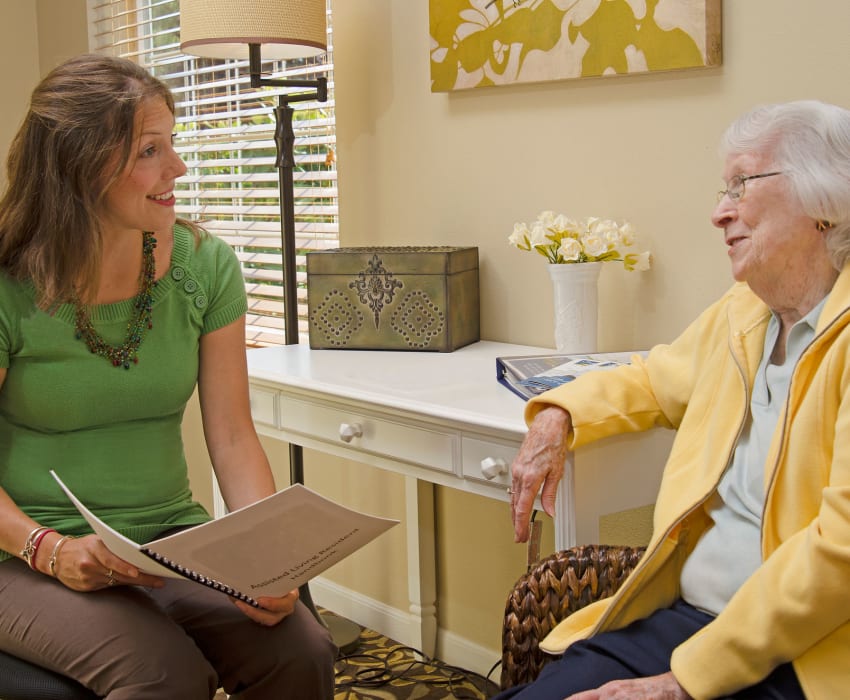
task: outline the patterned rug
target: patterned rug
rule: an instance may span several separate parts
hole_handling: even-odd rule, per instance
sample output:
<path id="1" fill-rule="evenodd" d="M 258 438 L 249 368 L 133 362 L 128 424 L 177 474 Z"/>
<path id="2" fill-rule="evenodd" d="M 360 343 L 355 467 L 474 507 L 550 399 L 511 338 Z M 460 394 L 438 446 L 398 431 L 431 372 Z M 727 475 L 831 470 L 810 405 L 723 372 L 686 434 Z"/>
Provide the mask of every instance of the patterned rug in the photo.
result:
<path id="1" fill-rule="evenodd" d="M 427 658 L 419 651 L 402 645 L 372 630 L 364 629 L 360 637 L 361 646 L 355 653 L 340 658 L 336 665 L 336 689 L 335 700 L 439 700 L 455 698 L 470 700 L 484 700 L 498 693 L 498 685 L 473 672 L 447 665 L 437 660 Z M 491 677 L 498 677 L 498 672 L 492 671 Z"/>
<path id="2" fill-rule="evenodd" d="M 485 700 L 494 696 L 499 689 L 497 684 L 471 671 L 451 666 L 437 660 L 427 658 L 419 651 L 403 645 L 372 630 L 363 628 L 360 635 L 360 646 L 354 653 L 338 658 L 336 665 L 336 690 L 334 700 Z M 220 689 L 214 700 L 226 700 L 227 696 Z M 490 671 L 490 678 L 499 678 L 498 668 Z"/>

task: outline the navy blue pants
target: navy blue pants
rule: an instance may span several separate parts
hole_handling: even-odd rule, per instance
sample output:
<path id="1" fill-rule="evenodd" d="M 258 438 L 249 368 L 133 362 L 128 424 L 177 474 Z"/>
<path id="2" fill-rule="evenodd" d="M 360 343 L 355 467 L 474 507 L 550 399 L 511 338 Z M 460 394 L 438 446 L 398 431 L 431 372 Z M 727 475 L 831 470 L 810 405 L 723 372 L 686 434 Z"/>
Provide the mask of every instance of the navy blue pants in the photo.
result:
<path id="1" fill-rule="evenodd" d="M 675 648 L 711 621 L 713 617 L 680 600 L 670 608 L 661 610 L 620 630 L 602 633 L 590 639 L 579 641 L 570 646 L 562 657 L 547 664 L 535 682 L 511 688 L 496 696 L 495 700 L 561 700 L 574 693 L 599 687 L 610 681 L 653 676 L 669 672 L 671 655 Z M 791 663 L 786 663 L 778 667 L 759 684 L 734 693 L 735 700 L 806 700 Z"/>

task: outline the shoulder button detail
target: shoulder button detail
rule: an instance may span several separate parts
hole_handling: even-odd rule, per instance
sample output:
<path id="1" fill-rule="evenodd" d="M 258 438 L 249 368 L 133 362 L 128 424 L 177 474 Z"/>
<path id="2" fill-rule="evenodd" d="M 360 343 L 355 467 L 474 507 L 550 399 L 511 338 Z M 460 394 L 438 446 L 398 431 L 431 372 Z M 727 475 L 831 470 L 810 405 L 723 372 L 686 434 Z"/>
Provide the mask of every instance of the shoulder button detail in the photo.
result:
<path id="1" fill-rule="evenodd" d="M 202 295 L 198 295 L 194 300 L 194 305 L 195 303 L 196 308 L 201 309 L 205 308 L 207 304 L 207 300 L 206 296 Z"/>
<path id="2" fill-rule="evenodd" d="M 171 276 L 173 280 L 178 282 L 182 280 L 185 276 L 185 271 L 182 267 L 176 266 L 171 269 Z"/>
<path id="3" fill-rule="evenodd" d="M 193 294 L 198 288 L 198 284 L 194 279 L 189 278 L 184 282 L 183 287 L 184 291 L 189 294 Z"/>

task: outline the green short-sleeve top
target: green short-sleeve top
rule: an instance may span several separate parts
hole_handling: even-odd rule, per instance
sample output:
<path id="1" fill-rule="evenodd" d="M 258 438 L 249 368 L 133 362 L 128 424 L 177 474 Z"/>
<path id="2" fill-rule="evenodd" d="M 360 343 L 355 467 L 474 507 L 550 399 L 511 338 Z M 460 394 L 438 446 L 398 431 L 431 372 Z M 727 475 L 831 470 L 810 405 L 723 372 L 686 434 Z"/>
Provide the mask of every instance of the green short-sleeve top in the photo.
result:
<path id="1" fill-rule="evenodd" d="M 62 305 L 48 312 L 38 309 L 32 284 L 16 282 L 0 272 L 0 366 L 8 370 L 0 395 L 0 484 L 20 508 L 42 525 L 55 528 L 62 534 L 82 535 L 92 531 L 50 475 L 51 468 L 100 519 L 141 544 L 174 527 L 204 522 L 210 517 L 191 495 L 181 433 L 182 416 L 197 383 L 200 337 L 234 321 L 246 312 L 247 301 L 239 263 L 230 247 L 214 236 L 204 235 L 198 241 L 191 230 L 177 224 L 170 267 L 153 289 L 152 323 L 138 351 L 139 362 L 126 370 L 89 351 L 85 343 L 75 337 L 74 305 Z M 116 346 L 125 341 L 133 300 L 93 307 L 90 316 L 100 336 Z M 0 549 L 0 561 L 10 556 Z"/>

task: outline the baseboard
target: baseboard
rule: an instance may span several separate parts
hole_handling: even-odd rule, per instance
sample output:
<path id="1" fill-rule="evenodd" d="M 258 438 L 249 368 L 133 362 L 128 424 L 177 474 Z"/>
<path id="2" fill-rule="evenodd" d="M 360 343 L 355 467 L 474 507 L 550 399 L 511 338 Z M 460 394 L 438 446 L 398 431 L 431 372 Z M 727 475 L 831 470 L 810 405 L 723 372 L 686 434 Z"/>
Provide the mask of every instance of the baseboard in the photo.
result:
<path id="1" fill-rule="evenodd" d="M 403 644 L 415 647 L 415 630 L 417 622 L 414 616 L 321 577 L 311 579 L 309 586 L 311 594 L 315 603 L 320 606 L 389 637 Z"/>
<path id="2" fill-rule="evenodd" d="M 416 646 L 414 641 L 417 637 L 417 619 L 407 612 L 393 607 L 318 576 L 310 582 L 310 592 L 316 604 L 406 645 Z M 455 633 L 438 629 L 436 657 L 445 662 L 486 676 L 501 655 L 499 649 L 490 649 L 475 643 Z M 499 674 L 498 669 L 490 679 L 498 683 Z"/>
<path id="3" fill-rule="evenodd" d="M 486 648 L 452 632 L 438 629 L 437 636 L 437 652 L 436 656 L 447 663 L 472 671 L 486 677 L 489 672 L 489 680 L 499 684 L 500 669 L 491 670 L 501 657 L 500 650 Z"/>

